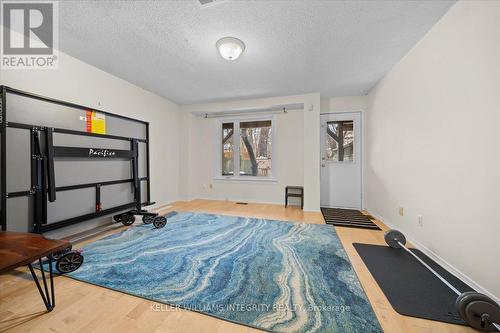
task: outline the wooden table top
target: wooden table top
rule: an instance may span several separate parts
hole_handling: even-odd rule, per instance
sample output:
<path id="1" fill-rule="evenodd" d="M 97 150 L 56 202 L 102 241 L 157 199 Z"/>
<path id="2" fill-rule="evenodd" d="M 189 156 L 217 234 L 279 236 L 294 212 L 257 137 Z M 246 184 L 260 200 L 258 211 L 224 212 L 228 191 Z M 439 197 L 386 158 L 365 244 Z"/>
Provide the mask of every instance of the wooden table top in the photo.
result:
<path id="1" fill-rule="evenodd" d="M 45 238 L 41 235 L 32 233 L 27 233 L 4 231 L 0 231 L 0 274 L 20 266 L 26 265 L 38 259 L 46 256 L 54 252 L 68 248 L 70 245 L 69 241 L 61 240 L 53 240 Z"/>

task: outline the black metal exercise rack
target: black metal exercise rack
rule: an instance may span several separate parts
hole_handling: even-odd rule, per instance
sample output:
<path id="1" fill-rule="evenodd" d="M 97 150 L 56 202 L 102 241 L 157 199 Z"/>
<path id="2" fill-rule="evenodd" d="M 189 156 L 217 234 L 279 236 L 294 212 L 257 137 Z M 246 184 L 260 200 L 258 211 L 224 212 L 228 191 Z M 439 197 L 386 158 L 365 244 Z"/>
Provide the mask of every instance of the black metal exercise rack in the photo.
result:
<path id="1" fill-rule="evenodd" d="M 34 232 L 42 233 L 102 216 L 125 211 L 130 215 L 134 214 L 153 217 L 159 215 L 142 209 L 143 206 L 155 204 L 150 199 L 149 136 L 149 123 L 144 121 L 131 118 L 68 102 L 42 96 L 0 85 L 1 93 L 0 144 L 1 158 L 1 230 L 7 230 L 7 199 L 22 196 L 34 196 Z M 7 106 L 6 97 L 8 93 L 81 110 L 91 110 L 115 117 L 144 124 L 146 128 L 146 139 L 95 133 L 59 128 L 39 126 L 31 124 L 7 122 Z M 133 178 L 56 187 L 54 167 L 54 160 L 61 158 L 94 159 L 125 159 L 131 161 L 132 173 Z M 31 173 L 31 188 L 24 191 L 7 193 L 6 132 L 8 127 L 30 131 Z M 95 188 L 95 211 L 90 213 L 54 222 L 48 223 L 47 218 L 47 203 L 55 201 L 59 192 L 88 188 Z M 59 146 L 53 146 L 53 133 L 83 136 L 89 136 L 126 141 L 130 141 L 130 150 L 125 150 L 89 147 L 90 148 Z M 101 200 L 101 187 L 114 184 L 131 183 L 135 201 L 123 205 L 102 209 Z M 140 142 L 146 143 L 146 177 L 139 178 L 138 147 Z M 147 201 L 142 203 L 141 196 L 141 182 L 147 182 Z"/>

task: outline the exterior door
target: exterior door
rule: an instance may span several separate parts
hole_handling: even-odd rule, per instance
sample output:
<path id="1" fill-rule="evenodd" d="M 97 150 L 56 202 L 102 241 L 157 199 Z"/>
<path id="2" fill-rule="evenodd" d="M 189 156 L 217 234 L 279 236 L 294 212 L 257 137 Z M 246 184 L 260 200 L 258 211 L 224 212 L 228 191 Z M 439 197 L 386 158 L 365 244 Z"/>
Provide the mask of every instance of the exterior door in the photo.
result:
<path id="1" fill-rule="evenodd" d="M 362 179 L 361 116 L 359 112 L 353 113 L 321 114 L 321 207 L 337 207 L 362 209 Z"/>

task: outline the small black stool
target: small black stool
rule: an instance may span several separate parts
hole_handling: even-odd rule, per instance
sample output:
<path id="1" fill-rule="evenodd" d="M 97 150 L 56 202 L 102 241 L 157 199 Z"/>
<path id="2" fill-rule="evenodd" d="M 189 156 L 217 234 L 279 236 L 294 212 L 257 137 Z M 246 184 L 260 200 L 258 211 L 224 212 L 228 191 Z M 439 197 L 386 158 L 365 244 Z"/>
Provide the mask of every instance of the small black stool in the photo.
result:
<path id="1" fill-rule="evenodd" d="M 291 197 L 299 197 L 301 200 L 301 209 L 303 209 L 304 197 L 304 188 L 301 186 L 286 186 L 285 191 L 285 207 L 289 206 L 288 205 L 288 198 Z M 291 190 L 292 192 L 289 191 Z"/>

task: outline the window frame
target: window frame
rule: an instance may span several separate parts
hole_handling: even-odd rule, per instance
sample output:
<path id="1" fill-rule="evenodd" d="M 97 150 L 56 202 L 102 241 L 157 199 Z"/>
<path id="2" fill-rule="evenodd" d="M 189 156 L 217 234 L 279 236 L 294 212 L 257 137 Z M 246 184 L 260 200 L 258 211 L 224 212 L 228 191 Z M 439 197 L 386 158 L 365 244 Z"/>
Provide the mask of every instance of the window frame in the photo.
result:
<path id="1" fill-rule="evenodd" d="M 276 133 L 277 126 L 276 115 L 243 116 L 222 117 L 217 119 L 216 124 L 216 133 L 215 138 L 216 142 L 215 146 L 216 148 L 215 171 L 214 180 L 239 181 L 249 181 L 272 182 L 277 182 L 276 173 Z M 240 175 L 240 142 L 241 138 L 240 127 L 240 122 L 246 122 L 248 121 L 271 121 L 271 138 L 272 142 L 271 149 L 272 162 L 271 166 L 270 175 L 266 176 L 244 176 Z M 234 169 L 234 175 L 222 175 L 222 129 L 223 123 L 230 123 L 233 123 L 234 139 L 233 159 Z"/>

